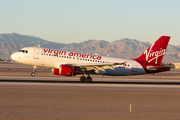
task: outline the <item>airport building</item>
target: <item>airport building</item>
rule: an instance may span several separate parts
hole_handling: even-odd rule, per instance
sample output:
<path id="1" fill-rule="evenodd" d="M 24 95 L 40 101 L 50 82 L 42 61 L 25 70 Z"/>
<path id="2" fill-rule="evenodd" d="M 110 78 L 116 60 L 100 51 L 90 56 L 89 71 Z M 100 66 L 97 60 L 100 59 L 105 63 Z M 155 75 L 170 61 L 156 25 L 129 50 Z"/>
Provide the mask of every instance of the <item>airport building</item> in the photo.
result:
<path id="1" fill-rule="evenodd" d="M 174 63 L 175 70 L 176 69 L 180 69 L 180 63 Z"/>

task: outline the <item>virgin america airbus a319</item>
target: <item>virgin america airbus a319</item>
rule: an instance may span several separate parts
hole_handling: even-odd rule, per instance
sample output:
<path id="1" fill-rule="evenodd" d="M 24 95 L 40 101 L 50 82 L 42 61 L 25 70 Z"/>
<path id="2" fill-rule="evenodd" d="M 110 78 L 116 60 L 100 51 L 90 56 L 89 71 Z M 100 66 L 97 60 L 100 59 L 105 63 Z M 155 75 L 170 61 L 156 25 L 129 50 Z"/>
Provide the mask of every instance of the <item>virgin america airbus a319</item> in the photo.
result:
<path id="1" fill-rule="evenodd" d="M 71 51 L 53 49 L 37 47 L 27 47 L 23 48 L 18 52 L 12 54 L 11 57 L 16 62 L 33 66 L 33 71 L 30 76 L 35 76 L 35 71 L 37 67 L 41 67 L 50 68 L 52 69 L 52 73 L 56 75 L 71 76 L 76 76 L 77 74 L 81 74 L 80 81 L 83 82 L 92 82 L 92 78 L 89 76 L 92 74 L 104 75 L 115 76 L 139 75 L 143 74 L 156 73 L 170 70 L 170 68 L 162 65 L 160 65 L 166 50 L 170 37 L 168 36 L 162 36 L 143 53 L 137 58 L 133 59 L 128 59 L 117 57 L 113 57 L 101 55 Z M 87 77 L 84 76 L 86 75 Z"/>

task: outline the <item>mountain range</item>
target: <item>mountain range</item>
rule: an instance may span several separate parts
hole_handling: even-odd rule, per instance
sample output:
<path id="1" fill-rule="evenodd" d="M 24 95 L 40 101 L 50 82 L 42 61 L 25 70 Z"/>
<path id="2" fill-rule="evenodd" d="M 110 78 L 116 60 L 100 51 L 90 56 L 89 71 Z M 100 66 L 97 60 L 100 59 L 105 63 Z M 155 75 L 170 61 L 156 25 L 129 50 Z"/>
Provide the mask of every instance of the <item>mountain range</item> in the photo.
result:
<path id="1" fill-rule="evenodd" d="M 110 42 L 103 40 L 89 40 L 78 43 L 74 43 L 66 44 L 53 42 L 29 35 L 23 35 L 16 33 L 10 33 L 6 34 L 0 34 L 0 58 L 3 59 L 11 59 L 10 56 L 13 53 L 20 50 L 21 48 L 25 47 L 36 46 L 40 45 L 42 47 L 58 49 L 70 50 L 82 52 L 93 53 L 112 56 L 127 58 L 135 58 L 142 54 L 151 44 L 152 43 L 147 42 L 143 42 L 133 39 L 123 38 L 125 39 L 118 40 L 111 42 Z M 175 46 L 171 45 L 168 45 L 165 56 L 164 55 L 163 62 L 166 63 L 171 63 L 180 62 L 180 45 Z"/>

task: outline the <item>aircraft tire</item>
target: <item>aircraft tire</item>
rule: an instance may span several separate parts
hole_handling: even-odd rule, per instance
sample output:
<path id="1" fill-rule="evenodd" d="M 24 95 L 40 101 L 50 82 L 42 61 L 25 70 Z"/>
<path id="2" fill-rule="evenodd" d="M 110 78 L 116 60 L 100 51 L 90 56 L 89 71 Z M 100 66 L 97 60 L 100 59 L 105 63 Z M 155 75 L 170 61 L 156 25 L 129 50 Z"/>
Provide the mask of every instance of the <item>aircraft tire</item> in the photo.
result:
<path id="1" fill-rule="evenodd" d="M 31 75 L 33 78 L 35 76 L 35 72 L 32 72 Z"/>
<path id="2" fill-rule="evenodd" d="M 86 77 L 82 76 L 81 75 L 80 80 L 81 82 L 85 82 L 86 81 Z"/>
<path id="3" fill-rule="evenodd" d="M 87 83 L 91 83 L 92 82 L 92 78 L 91 77 L 87 77 L 86 81 Z"/>

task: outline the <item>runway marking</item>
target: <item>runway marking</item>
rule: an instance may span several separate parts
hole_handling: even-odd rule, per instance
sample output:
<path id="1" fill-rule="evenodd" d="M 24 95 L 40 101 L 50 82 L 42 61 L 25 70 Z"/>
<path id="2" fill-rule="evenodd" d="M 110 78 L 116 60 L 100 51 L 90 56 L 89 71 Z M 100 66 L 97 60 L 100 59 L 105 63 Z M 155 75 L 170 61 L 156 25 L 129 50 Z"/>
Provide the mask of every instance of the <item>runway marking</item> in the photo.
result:
<path id="1" fill-rule="evenodd" d="M 165 79 L 151 78 L 153 79 L 149 78 L 147 79 L 142 78 L 138 79 L 140 78 L 132 79 L 134 78 L 103 78 L 105 77 L 101 78 L 94 77 L 93 80 L 96 81 L 109 81 L 109 82 L 113 81 L 117 81 L 121 82 L 124 81 L 128 82 L 126 81 L 131 82 L 180 82 L 180 80 L 172 79 Z M 79 77 L 66 77 L 62 76 L 46 77 L 33 77 L 29 76 L 31 77 L 17 76 L 0 76 L 0 81 L 1 79 L 12 80 L 66 80 L 71 81 L 75 80 L 79 81 Z"/>
<path id="2" fill-rule="evenodd" d="M 63 86 L 67 87 L 65 86 L 78 87 L 128 87 L 143 88 L 180 88 L 180 85 L 145 85 L 135 84 L 137 85 L 133 84 L 98 84 L 84 83 L 86 84 L 80 83 L 38 83 L 26 82 L 28 83 L 18 82 L 19 83 L 15 82 L 8 83 L 6 82 L 1 82 L 1 85 L 0 86 L 5 85 L 16 86 L 14 85 L 19 86 L 17 85 L 25 86 L 23 85 L 30 86 Z"/>

